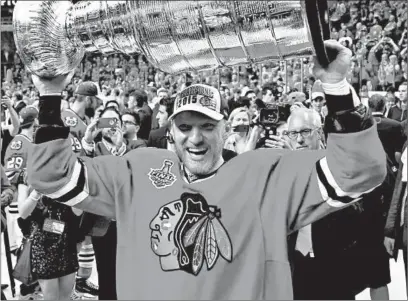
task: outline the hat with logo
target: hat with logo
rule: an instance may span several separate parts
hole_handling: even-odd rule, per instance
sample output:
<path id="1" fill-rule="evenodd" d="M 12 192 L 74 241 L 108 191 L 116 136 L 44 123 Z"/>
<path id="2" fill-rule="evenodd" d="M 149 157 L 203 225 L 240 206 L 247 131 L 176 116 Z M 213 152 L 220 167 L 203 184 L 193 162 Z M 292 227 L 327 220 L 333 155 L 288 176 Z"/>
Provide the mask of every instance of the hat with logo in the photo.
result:
<path id="1" fill-rule="evenodd" d="M 77 94 L 85 96 L 97 96 L 98 94 L 98 90 L 95 83 L 91 82 L 87 81 L 89 82 L 84 82 L 78 85 L 77 90 L 76 88 L 75 94 Z"/>
<path id="2" fill-rule="evenodd" d="M 174 104 L 174 109 L 173 114 L 169 117 L 169 121 L 170 120 L 174 119 L 176 115 L 182 112 L 188 111 L 192 111 L 200 113 L 205 115 L 212 119 L 219 121 L 224 118 L 224 110 L 227 109 L 224 103 L 221 98 L 219 91 L 214 87 L 201 84 L 196 84 L 188 87 L 183 90 L 177 94 Z"/>
<path id="3" fill-rule="evenodd" d="M 19 114 L 20 116 L 20 126 L 25 126 L 33 123 L 36 118 L 38 118 L 38 113 L 39 115 L 38 109 L 33 106 L 26 106 L 21 110 Z"/>

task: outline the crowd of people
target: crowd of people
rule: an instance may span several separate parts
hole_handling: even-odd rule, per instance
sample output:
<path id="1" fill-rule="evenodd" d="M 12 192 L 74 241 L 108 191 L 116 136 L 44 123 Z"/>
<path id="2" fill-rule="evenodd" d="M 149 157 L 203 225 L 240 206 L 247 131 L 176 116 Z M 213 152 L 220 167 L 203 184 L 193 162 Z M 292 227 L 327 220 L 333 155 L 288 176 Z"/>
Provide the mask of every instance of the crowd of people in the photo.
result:
<path id="1" fill-rule="evenodd" d="M 98 298 L 103 300 L 152 296 L 145 293 L 155 287 L 153 296 L 168 297 L 293 297 L 285 294 L 285 286 L 293 282 L 293 296 L 296 300 L 353 300 L 358 293 L 369 287 L 372 300 L 389 300 L 387 284 L 391 283 L 389 259 L 403 249 L 405 272 L 407 257 L 406 231 L 408 226 L 406 209 L 406 144 L 407 134 L 407 5 L 403 1 L 333 1 L 330 8 L 331 38 L 339 42 L 327 45 L 349 55 L 347 72 L 337 80 L 343 84 L 328 83 L 321 66 L 312 57 L 171 76 L 155 68 L 142 56 L 88 54 L 62 88 L 48 83 L 56 92 L 49 96 L 44 91 L 45 82 L 27 71 L 17 54 L 7 47 L 2 50 L 2 231 L 6 229 L 10 241 L 10 253 L 20 259 L 22 245 L 32 241 L 31 271 L 37 276 L 33 282 L 20 284 L 20 299 L 79 299 L 79 298 Z M 263 288 L 263 294 L 248 295 L 242 282 L 242 296 L 235 286 L 243 279 L 232 273 L 243 273 L 258 275 L 244 263 L 246 258 L 233 258 L 233 254 L 244 254 L 244 245 L 259 247 L 261 234 L 247 233 L 247 228 L 261 232 L 255 225 L 248 226 L 249 209 L 237 199 L 236 209 L 224 202 L 209 204 L 202 198 L 203 191 L 218 201 L 217 192 L 198 187 L 215 176 L 222 185 L 218 194 L 225 198 L 252 193 L 256 199 L 258 192 L 273 199 L 276 188 L 291 206 L 281 208 L 260 203 L 263 227 L 276 227 L 277 213 L 285 217 L 285 235 L 275 234 L 261 242 L 271 259 L 265 273 L 273 278 L 279 268 L 281 272 L 278 279 L 260 278 L 261 286 L 268 286 L 268 280 L 276 292 Z M 235 285 L 224 279 L 225 285 L 233 287 L 228 295 L 217 295 L 225 291 L 207 279 L 202 285 L 209 290 L 190 290 L 178 286 L 192 282 L 184 277 L 180 283 L 172 283 L 182 276 L 166 276 L 145 270 L 151 281 L 167 281 L 174 284 L 168 291 L 157 289 L 157 286 L 139 285 L 129 294 L 129 286 L 135 279 L 130 268 L 149 257 L 137 245 L 145 234 L 137 225 L 154 216 L 143 216 L 150 199 L 156 215 L 150 222 L 151 248 L 160 259 L 161 271 L 182 270 L 197 276 L 202 268 L 204 258 L 210 271 L 220 255 L 227 264 L 241 261 L 242 270 L 214 267 L 217 277 L 236 279 Z M 186 216 L 196 214 L 196 218 L 211 215 L 192 231 L 183 232 L 176 219 L 182 206 Z M 194 260 L 183 235 L 199 236 L 201 246 L 195 240 Z M 173 195 L 176 183 L 185 181 L 191 187 L 181 197 Z M 383 159 L 386 169 L 382 177 L 376 175 L 376 160 Z M 89 281 L 95 259 L 98 274 L 98 286 Z M 151 148 L 168 150 L 183 162 L 180 168 L 174 165 L 179 161 L 167 153 L 154 152 Z M 165 206 L 156 191 L 166 194 L 167 188 L 171 197 Z M 131 203 L 129 195 L 145 198 L 141 204 Z M 279 263 L 290 262 L 290 276 Z M 341 172 L 331 172 L 334 164 L 344 165 Z M 370 148 L 363 154 L 357 149 L 370 142 Z M 51 98 L 58 109 L 46 110 Z M 341 98 L 350 106 L 332 104 Z M 242 225 L 232 221 L 230 216 L 234 212 Z M 207 246 L 212 234 L 216 249 Z M 354 203 L 341 211 L 332 212 L 347 203 Z M 145 183 L 134 169 L 152 182 Z M 359 106 L 359 98 L 366 99 L 366 106 Z M 269 246 L 278 243 L 286 246 L 279 249 Z M 309 186 L 318 185 L 319 196 Z M 281 150 L 296 152 L 282 156 Z M 170 206 L 170 201 L 180 198 L 180 201 Z M 222 225 L 219 206 L 223 207 Z M 268 182 L 262 176 L 267 169 Z M 61 112 L 57 119 L 51 112 Z M 276 154 L 261 149 L 275 149 Z M 155 192 L 145 192 L 151 185 Z M 176 294 L 178 288 L 186 294 Z M 157 158 L 149 158 L 152 151 Z M 317 173 L 318 183 L 312 177 Z"/>

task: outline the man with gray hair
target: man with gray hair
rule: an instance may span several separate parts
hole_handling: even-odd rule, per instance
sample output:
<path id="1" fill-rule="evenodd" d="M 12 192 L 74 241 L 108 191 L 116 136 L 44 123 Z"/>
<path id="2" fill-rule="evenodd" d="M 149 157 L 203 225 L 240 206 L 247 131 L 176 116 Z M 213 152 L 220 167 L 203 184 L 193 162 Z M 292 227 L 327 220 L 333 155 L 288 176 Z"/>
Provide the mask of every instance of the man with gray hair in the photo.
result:
<path id="1" fill-rule="evenodd" d="M 290 144 L 293 150 L 298 150 L 305 149 L 314 150 L 321 149 L 324 142 L 322 127 L 322 122 L 320 116 L 318 112 L 312 109 L 302 108 L 298 108 L 292 112 L 288 120 L 288 127 L 287 136 L 290 140 Z"/>
<path id="2" fill-rule="evenodd" d="M 345 251 L 350 244 L 355 241 L 357 222 L 360 217 L 359 212 L 354 205 L 332 214 L 310 225 L 305 226 L 288 237 L 289 255 L 293 271 L 293 288 L 295 300 L 353 300 L 355 295 L 351 285 L 354 281 L 350 281 L 354 265 L 349 252 Z M 314 108 L 298 108 L 293 110 L 288 120 L 288 128 L 286 137 L 289 141 L 288 145 L 294 150 L 318 151 L 325 148 L 321 116 Z"/>

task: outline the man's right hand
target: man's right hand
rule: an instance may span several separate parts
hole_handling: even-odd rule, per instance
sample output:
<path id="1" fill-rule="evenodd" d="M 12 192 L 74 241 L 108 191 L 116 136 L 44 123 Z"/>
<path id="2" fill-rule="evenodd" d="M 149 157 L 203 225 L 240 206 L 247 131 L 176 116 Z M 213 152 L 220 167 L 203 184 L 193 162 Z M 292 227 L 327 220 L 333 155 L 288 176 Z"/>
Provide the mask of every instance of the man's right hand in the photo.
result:
<path id="1" fill-rule="evenodd" d="M 395 240 L 396 239 L 385 236 L 384 239 L 384 245 L 388 254 L 391 256 L 393 256 L 395 244 Z"/>
<path id="2" fill-rule="evenodd" d="M 69 73 L 65 75 L 61 75 L 51 79 L 43 78 L 40 77 L 34 74 L 32 75 L 32 79 L 33 83 L 39 92 L 41 96 L 61 94 L 62 92 L 65 88 L 71 81 L 75 73 L 75 71 L 74 70 Z"/>
<path id="3" fill-rule="evenodd" d="M 84 135 L 84 139 L 87 143 L 91 144 L 98 131 L 101 131 L 101 129 L 98 129 L 97 126 L 99 119 L 100 118 L 95 118 L 88 126 L 86 130 Z"/>

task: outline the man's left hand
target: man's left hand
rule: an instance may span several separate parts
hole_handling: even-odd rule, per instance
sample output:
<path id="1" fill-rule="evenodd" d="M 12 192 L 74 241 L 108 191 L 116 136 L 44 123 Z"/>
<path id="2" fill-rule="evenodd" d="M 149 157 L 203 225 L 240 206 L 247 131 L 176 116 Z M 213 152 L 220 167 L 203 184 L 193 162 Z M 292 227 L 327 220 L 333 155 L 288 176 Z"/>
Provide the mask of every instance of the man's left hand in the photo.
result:
<path id="1" fill-rule="evenodd" d="M 335 84 L 341 81 L 346 78 L 347 73 L 351 65 L 351 60 L 352 54 L 351 50 L 346 47 L 341 45 L 338 41 L 332 40 L 328 40 L 324 42 L 324 44 L 326 49 L 333 53 L 337 53 L 335 60 L 325 67 L 321 66 L 317 58 L 314 58 L 314 64 L 313 73 L 317 79 L 320 79 L 322 83 Z"/>

